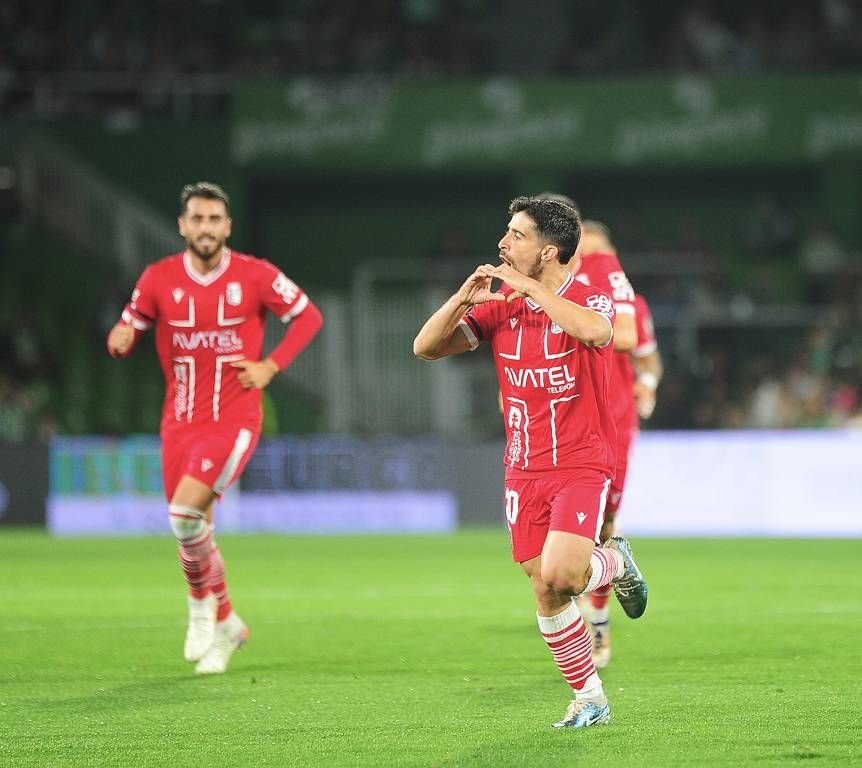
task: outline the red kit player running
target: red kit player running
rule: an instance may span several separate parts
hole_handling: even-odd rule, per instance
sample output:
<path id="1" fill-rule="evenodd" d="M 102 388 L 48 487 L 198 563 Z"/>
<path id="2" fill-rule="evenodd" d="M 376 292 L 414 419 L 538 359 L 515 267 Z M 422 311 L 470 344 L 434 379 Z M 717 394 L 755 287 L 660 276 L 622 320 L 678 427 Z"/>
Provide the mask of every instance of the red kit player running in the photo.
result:
<path id="1" fill-rule="evenodd" d="M 638 325 L 636 296 L 621 267 L 607 227 L 597 221 L 584 221 L 582 238 L 576 257 L 580 259 L 576 275 L 578 280 L 612 291 L 618 310 L 631 315 L 636 331 L 636 342 L 631 352 L 615 350 L 610 390 L 611 409 L 617 433 L 616 463 L 614 479 L 611 485 L 604 525 L 600 534 L 601 542 L 609 539 L 614 534 L 614 522 L 622 500 L 631 449 L 639 424 L 635 394 L 632 355 L 636 354 Z M 611 651 L 608 602 L 610 590 L 607 586 L 592 592 L 584 612 L 588 619 L 593 639 L 593 660 L 598 668 L 604 668 L 609 663 Z"/>
<path id="2" fill-rule="evenodd" d="M 168 503 L 170 524 L 179 544 L 179 557 L 189 589 L 189 624 L 184 649 L 185 658 L 202 674 L 224 672 L 232 653 L 245 642 L 249 631 L 231 607 L 225 582 L 224 562 L 212 534 L 212 504 L 242 472 L 257 443 L 260 431 L 262 389 L 301 352 L 322 327 L 322 315 L 301 289 L 269 262 L 227 249 L 226 241 L 231 232 L 228 197 L 218 185 L 202 182 L 183 188 L 178 226 L 187 244 L 186 250 L 148 266 L 141 275 L 120 320 L 108 335 L 107 346 L 112 357 L 127 357 L 145 330 L 155 325 L 157 352 L 167 385 L 161 424 L 163 478 Z M 266 358 L 260 361 L 267 310 L 276 314 L 290 328 L 282 341 Z"/>
<path id="3" fill-rule="evenodd" d="M 430 361 L 474 349 L 484 340 L 491 344 L 502 394 L 507 435 L 505 507 L 514 557 L 531 580 L 537 604 L 539 628 L 560 670 L 576 695 L 557 727 L 585 727 L 609 721 L 610 708 L 591 657 L 591 638 L 573 597 L 611 582 L 626 613 L 636 619 L 646 608 L 647 588 L 626 541 L 614 536 L 601 549 L 596 546 L 615 462 L 614 429 L 607 402 L 615 306 L 606 292 L 578 283 L 566 268 L 578 244 L 581 223 L 575 210 L 561 201 L 535 198 L 516 198 L 509 207 L 510 222 L 499 244 L 500 265 L 481 265 L 440 309 L 428 319 L 414 341 L 414 354 Z M 505 283 L 501 292 L 491 292 L 491 280 L 497 278 Z"/>

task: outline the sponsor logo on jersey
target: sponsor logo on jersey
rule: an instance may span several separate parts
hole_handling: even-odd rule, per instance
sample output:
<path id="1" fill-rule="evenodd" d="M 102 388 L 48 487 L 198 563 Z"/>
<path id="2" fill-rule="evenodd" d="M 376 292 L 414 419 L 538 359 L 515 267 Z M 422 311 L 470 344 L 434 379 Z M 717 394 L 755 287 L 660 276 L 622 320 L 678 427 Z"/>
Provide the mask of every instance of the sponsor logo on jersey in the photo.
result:
<path id="1" fill-rule="evenodd" d="M 612 314 L 613 308 L 613 303 L 611 299 L 605 295 L 600 294 L 596 294 L 587 298 L 587 307 L 601 314 L 606 315 Z"/>
<path id="2" fill-rule="evenodd" d="M 238 282 L 229 282 L 226 287 L 226 295 L 227 303 L 231 306 L 239 306 L 242 301 L 242 285 Z"/>
<path id="3" fill-rule="evenodd" d="M 182 299 L 184 295 L 184 291 L 179 288 L 175 288 L 172 292 L 173 300 L 178 304 Z"/>
<path id="4" fill-rule="evenodd" d="M 198 331 L 190 333 L 174 332 L 172 341 L 174 348 L 186 351 L 192 351 L 200 349 L 211 349 L 221 354 L 243 351 L 243 342 L 234 329 L 222 329 L 224 330 Z"/>
<path id="5" fill-rule="evenodd" d="M 206 472 L 210 470 L 215 464 L 208 458 L 204 457 L 201 461 L 201 471 Z"/>
<path id="6" fill-rule="evenodd" d="M 576 513 L 576 514 L 579 524 L 583 523 L 587 516 L 585 513 L 580 512 Z"/>
<path id="7" fill-rule="evenodd" d="M 518 318 L 514 317 L 513 317 L 509 320 L 511 328 L 514 329 L 516 326 L 518 322 Z"/>
<path id="8" fill-rule="evenodd" d="M 571 372 L 567 363 L 563 365 L 538 368 L 523 368 L 517 369 L 504 365 L 504 372 L 509 383 L 516 387 L 546 388 L 548 392 L 555 393 L 566 391 L 575 386 L 575 377 Z"/>
<path id="9" fill-rule="evenodd" d="M 520 462 L 524 448 L 524 442 L 522 430 L 523 413 L 520 408 L 515 405 L 510 405 L 508 414 L 509 440 L 507 448 L 507 461 L 510 466 L 514 466 Z"/>
<path id="10" fill-rule="evenodd" d="M 554 334 L 560 334 L 562 333 L 562 329 L 556 322 L 552 322 L 551 327 L 551 333 Z"/>

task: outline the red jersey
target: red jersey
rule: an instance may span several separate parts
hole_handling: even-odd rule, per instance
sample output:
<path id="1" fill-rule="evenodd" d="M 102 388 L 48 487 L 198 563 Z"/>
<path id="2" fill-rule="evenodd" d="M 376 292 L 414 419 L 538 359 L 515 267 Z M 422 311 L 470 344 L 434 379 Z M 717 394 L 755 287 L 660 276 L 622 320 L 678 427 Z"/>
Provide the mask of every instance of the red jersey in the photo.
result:
<path id="1" fill-rule="evenodd" d="M 612 296 L 619 314 L 635 314 L 635 295 L 631 285 L 616 256 L 611 253 L 594 253 L 583 256 L 575 277 L 582 283 L 600 288 Z M 611 412 L 618 431 L 637 424 L 637 415 L 633 387 L 634 373 L 629 352 L 614 352 L 613 357 L 613 366 L 610 389 Z"/>
<path id="2" fill-rule="evenodd" d="M 612 477 L 615 467 L 615 429 L 608 410 L 608 389 L 612 351 L 610 343 L 604 347 L 590 347 L 571 337 L 552 321 L 541 307 L 530 299 L 517 299 L 511 302 L 491 301 L 472 307 L 459 324 L 474 349 L 483 340 L 491 343 L 504 404 L 507 444 L 504 460 L 507 477 L 569 469 L 596 469 Z M 607 294 L 579 283 L 570 274 L 556 293 L 563 298 L 602 314 L 612 326 L 615 315 L 614 305 Z M 504 285 L 503 294 L 511 293 L 511 289 Z"/>
<path id="3" fill-rule="evenodd" d="M 657 349 L 657 342 L 652 315 L 646 300 L 641 294 L 635 294 L 635 312 L 637 331 L 637 339 L 636 346 L 632 353 L 636 357 L 642 357 L 651 353 Z"/>
<path id="4" fill-rule="evenodd" d="M 122 319 L 140 331 L 155 325 L 157 354 L 166 380 L 166 390 L 161 427 L 163 432 L 175 429 L 188 430 L 219 423 L 260 430 L 262 389 L 243 389 L 230 363 L 245 359 L 256 361 L 261 357 L 267 310 L 272 311 L 285 323 L 302 313 L 309 303 L 308 296 L 270 262 L 226 249 L 219 267 L 206 275 L 195 272 L 188 253 L 175 254 L 148 266 L 138 280 L 130 301 L 123 311 Z"/>

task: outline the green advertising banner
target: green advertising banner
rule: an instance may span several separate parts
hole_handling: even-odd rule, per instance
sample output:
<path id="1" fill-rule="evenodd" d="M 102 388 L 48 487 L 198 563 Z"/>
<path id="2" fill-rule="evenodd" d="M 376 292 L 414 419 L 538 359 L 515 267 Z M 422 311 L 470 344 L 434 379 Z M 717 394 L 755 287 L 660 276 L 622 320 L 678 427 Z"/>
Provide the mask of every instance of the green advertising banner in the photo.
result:
<path id="1" fill-rule="evenodd" d="M 423 83 L 364 78 L 345 80 L 298 79 L 278 84 L 247 84 L 234 92 L 231 143 L 232 159 L 241 165 L 271 168 L 310 167 L 338 169 L 534 168 L 607 167 L 809 163 L 835 157 L 862 157 L 862 74 L 783 76 L 779 75 L 612 79 L 597 81 L 491 79 L 486 81 Z"/>

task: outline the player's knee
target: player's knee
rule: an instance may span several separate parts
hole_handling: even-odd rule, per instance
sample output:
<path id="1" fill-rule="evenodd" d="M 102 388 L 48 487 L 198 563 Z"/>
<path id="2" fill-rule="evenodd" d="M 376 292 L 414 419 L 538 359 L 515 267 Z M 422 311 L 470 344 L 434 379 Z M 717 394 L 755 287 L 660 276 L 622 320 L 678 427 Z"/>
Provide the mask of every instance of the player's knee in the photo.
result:
<path id="1" fill-rule="evenodd" d="M 547 587 L 560 595 L 574 596 L 580 594 L 586 586 L 588 580 L 586 574 L 573 572 L 571 568 L 565 565 L 558 566 L 550 564 L 546 567 L 543 563 L 542 572 L 542 580 Z"/>
<path id="2" fill-rule="evenodd" d="M 205 535 L 208 527 L 205 512 L 196 508 L 172 504 L 169 507 L 169 516 L 171 528 L 179 542 L 193 542 Z"/>

